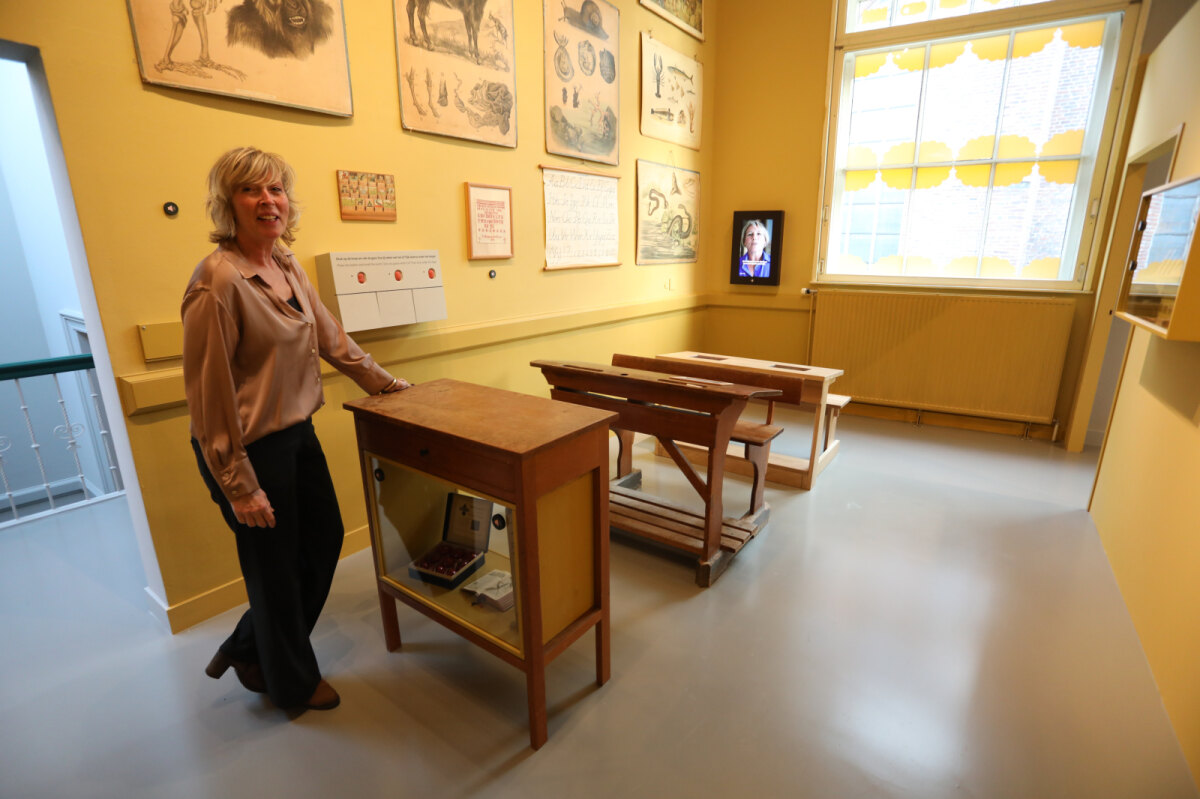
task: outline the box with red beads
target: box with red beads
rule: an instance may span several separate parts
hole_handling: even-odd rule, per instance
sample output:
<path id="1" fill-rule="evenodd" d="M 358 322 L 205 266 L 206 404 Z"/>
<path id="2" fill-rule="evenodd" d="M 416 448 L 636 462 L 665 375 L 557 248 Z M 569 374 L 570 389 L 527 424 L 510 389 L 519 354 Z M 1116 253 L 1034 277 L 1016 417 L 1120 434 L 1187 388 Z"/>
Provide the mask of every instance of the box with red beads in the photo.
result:
<path id="1" fill-rule="evenodd" d="M 446 588 L 455 588 L 483 565 L 490 535 L 489 524 L 493 505 L 491 501 L 451 491 L 447 496 L 446 512 L 443 529 L 443 540 L 409 565 L 409 574 L 412 578 Z"/>

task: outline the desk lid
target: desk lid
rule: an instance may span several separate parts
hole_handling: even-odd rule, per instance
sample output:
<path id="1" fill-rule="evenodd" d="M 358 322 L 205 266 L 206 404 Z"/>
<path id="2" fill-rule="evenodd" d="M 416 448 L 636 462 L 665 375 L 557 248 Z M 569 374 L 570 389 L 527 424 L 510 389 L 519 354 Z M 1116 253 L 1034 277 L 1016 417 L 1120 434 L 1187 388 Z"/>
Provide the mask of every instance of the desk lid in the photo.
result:
<path id="1" fill-rule="evenodd" d="M 764 360 L 692 351 L 683 351 L 658 355 L 659 358 L 723 368 L 726 374 L 736 374 L 739 370 L 743 373 L 754 372 L 770 375 L 791 377 L 812 381 L 830 382 L 844 374 L 844 370 L 777 361 Z"/>
<path id="2" fill-rule="evenodd" d="M 601 427 L 607 427 L 617 414 L 563 402 L 450 379 L 437 379 L 396 393 L 373 395 L 345 402 L 343 406 L 358 417 L 366 417 L 403 427 L 427 430 L 522 456 L 534 453 L 561 440 Z"/>

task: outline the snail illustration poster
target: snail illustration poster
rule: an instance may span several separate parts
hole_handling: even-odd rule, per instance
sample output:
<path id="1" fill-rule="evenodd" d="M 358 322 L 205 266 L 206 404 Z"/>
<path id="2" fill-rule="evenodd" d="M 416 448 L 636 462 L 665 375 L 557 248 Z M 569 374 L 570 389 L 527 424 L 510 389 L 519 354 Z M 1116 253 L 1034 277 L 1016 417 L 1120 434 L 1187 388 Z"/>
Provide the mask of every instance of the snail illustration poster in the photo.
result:
<path id="1" fill-rule="evenodd" d="M 696 262 L 699 236 L 700 176 L 698 172 L 639 159 L 637 163 L 637 239 L 636 264 L 646 264 Z"/>
<path id="2" fill-rule="evenodd" d="M 699 150 L 701 143 L 702 101 L 703 91 L 702 67 L 699 62 L 672 49 L 654 39 L 646 32 L 641 33 L 642 64 L 640 131 L 645 135 Z"/>
<path id="3" fill-rule="evenodd" d="M 615 165 L 619 163 L 619 10 L 606 0 L 544 0 L 546 131 L 546 152 Z"/>
<path id="4" fill-rule="evenodd" d="M 517 144 L 515 81 L 515 60 L 513 0 L 394 0 L 394 6 L 401 103 L 401 125 L 406 129 L 516 148 Z"/>

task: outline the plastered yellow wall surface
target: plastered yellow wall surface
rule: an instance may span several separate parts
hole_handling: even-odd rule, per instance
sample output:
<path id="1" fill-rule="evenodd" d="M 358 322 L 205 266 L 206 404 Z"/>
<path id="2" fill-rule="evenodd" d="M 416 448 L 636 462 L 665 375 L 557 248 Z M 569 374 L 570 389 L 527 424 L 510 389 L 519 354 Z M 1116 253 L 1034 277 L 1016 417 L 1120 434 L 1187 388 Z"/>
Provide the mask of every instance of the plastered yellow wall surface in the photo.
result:
<path id="1" fill-rule="evenodd" d="M 1107 435 L 1091 508 L 1105 550 L 1142 643 L 1169 716 L 1195 779 L 1200 782 L 1200 599 L 1200 401 L 1200 344 L 1168 342 L 1142 330 L 1134 329 Z M 1185 124 L 1173 178 L 1200 175 L 1200 100 L 1193 76 L 1200 74 L 1200 7 L 1194 5 L 1150 57 L 1129 149 L 1134 154 L 1166 139 L 1181 122 Z"/>
<path id="2" fill-rule="evenodd" d="M 96 295 L 116 376 L 139 383 L 164 408 L 125 417 L 173 625 L 177 629 L 244 601 L 232 539 L 202 487 L 188 443 L 187 411 L 178 405 L 178 360 L 144 361 L 138 325 L 176 321 L 184 285 L 196 263 L 211 249 L 203 207 L 206 172 L 220 153 L 246 143 L 283 154 L 298 172 L 297 194 L 304 210 L 294 251 L 315 282 L 317 253 L 436 248 L 441 257 L 449 319 L 355 336 L 387 369 L 416 381 L 450 377 L 544 395 L 548 390 L 529 359 L 553 357 L 606 361 L 620 347 L 639 354 L 690 348 L 698 343 L 697 299 L 712 241 L 702 234 L 712 219 L 715 81 L 706 82 L 703 150 L 695 151 L 638 134 L 639 30 L 651 29 L 658 40 L 701 61 L 710 77 L 716 75 L 716 25 L 702 43 L 630 0 L 620 0 L 620 165 L 614 167 L 546 154 L 543 123 L 542 2 L 523 0 L 515 4 L 517 149 L 403 131 L 401 127 L 393 11 L 390 0 L 343 3 L 355 114 L 347 118 L 141 83 L 126 4 L 51 0 L 39 3 L 0 3 L 0 38 L 39 48 L 46 72 Z M 591 170 L 619 177 L 620 266 L 545 272 L 541 164 Z M 701 172 L 700 263 L 635 266 L 636 159 L 672 164 Z M 362 393 L 350 382 L 331 372 L 325 382 L 327 405 L 316 417 L 349 531 L 348 548 L 363 547 L 366 517 L 350 418 L 340 403 Z M 515 258 L 498 261 L 467 261 L 465 181 L 513 187 Z M 337 169 L 393 173 L 399 190 L 396 222 L 341 221 L 334 180 Z M 167 200 L 179 204 L 179 216 L 169 219 L 160 209 Z M 716 21 L 721 2 L 708 0 L 708 20 Z"/>
<path id="3" fill-rule="evenodd" d="M 741 210 L 783 210 L 785 214 L 781 283 L 777 290 L 757 287 L 735 287 L 732 292 L 753 297 L 798 296 L 811 280 L 824 132 L 825 93 L 833 3 L 758 0 L 751 5 L 722 3 L 719 10 L 717 93 L 721 108 L 714 121 L 719 153 L 713 165 L 714 182 L 721 189 L 713 202 L 713 258 L 724 261 L 724 268 L 706 271 L 709 291 L 729 291 L 729 267 L 732 254 L 732 213 Z"/>

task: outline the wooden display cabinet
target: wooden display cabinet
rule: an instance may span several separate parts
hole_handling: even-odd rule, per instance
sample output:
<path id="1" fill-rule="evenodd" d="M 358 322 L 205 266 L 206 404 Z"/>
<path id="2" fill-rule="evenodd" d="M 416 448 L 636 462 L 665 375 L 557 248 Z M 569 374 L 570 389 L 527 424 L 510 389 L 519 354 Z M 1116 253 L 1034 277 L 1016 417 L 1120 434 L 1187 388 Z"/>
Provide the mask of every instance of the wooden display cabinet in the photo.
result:
<path id="1" fill-rule="evenodd" d="M 386 645 L 391 652 L 401 647 L 396 601 L 406 604 L 526 673 L 531 745 L 537 750 L 548 739 L 544 667 L 594 626 L 597 683 L 603 686 L 610 674 L 608 576 L 608 426 L 616 414 L 444 378 L 395 393 L 368 397 L 344 403 L 354 414 Z M 491 502 L 490 532 L 476 530 L 484 561 L 470 575 L 432 580 L 410 565 L 438 545 L 452 526 L 448 514 L 482 508 Z M 473 602 L 464 589 L 495 570 L 511 573 L 514 603 L 507 610 Z M 461 499 L 462 509 L 446 501 L 452 494 Z"/>
<path id="2" fill-rule="evenodd" d="M 1195 243 L 1197 217 L 1200 212 L 1200 175 L 1186 180 L 1177 181 L 1146 191 L 1142 197 L 1128 261 L 1128 266 L 1117 305 L 1117 316 L 1168 340 L 1200 341 L 1200 262 L 1200 248 Z"/>

